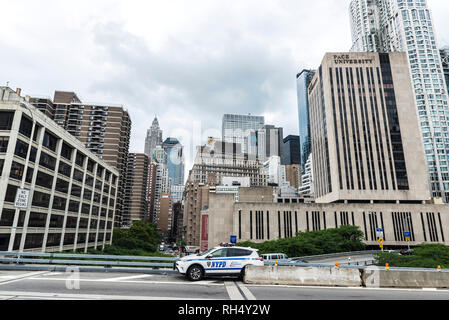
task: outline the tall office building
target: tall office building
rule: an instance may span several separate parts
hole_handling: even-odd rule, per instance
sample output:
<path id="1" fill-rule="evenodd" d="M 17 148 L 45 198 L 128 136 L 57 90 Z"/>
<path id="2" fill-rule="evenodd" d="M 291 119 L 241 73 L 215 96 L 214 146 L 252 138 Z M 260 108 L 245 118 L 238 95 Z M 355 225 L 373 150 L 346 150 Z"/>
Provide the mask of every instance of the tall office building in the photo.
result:
<path id="1" fill-rule="evenodd" d="M 303 172 L 307 161 L 311 152 L 310 135 L 309 103 L 308 98 L 308 87 L 315 73 L 315 70 L 304 70 L 297 75 L 297 82 L 298 104 L 299 128 L 300 144 L 301 164 Z"/>
<path id="2" fill-rule="evenodd" d="M 122 200 L 126 182 L 126 168 L 128 160 L 128 156 L 132 123 L 128 112 L 123 106 L 110 104 L 97 104 L 83 103 L 75 92 L 55 91 L 53 100 L 27 97 L 30 103 L 42 111 L 45 107 L 47 116 L 51 114 L 51 105 L 54 109 L 54 121 L 63 128 L 78 139 L 93 153 L 110 165 L 116 168 L 120 172 L 118 201 L 116 211 L 117 211 L 115 223 L 116 227 L 120 227 L 123 207 Z"/>
<path id="3" fill-rule="evenodd" d="M 177 185 L 184 185 L 184 168 L 185 164 L 184 153 L 184 148 L 176 138 L 167 138 L 163 144 L 163 148 L 165 151 L 167 156 L 166 163 L 167 161 L 167 166 L 169 173 L 169 178 L 172 186 Z"/>
<path id="4" fill-rule="evenodd" d="M 130 228 L 135 221 L 149 220 L 148 209 L 147 192 L 148 188 L 148 184 L 151 180 L 149 169 L 149 158 L 144 154 L 130 153 L 128 157 L 127 174 L 124 196 L 122 225 Z"/>
<path id="5" fill-rule="evenodd" d="M 281 163 L 284 164 L 284 151 L 283 132 L 283 128 L 272 126 L 274 125 L 264 125 L 261 129 L 257 130 L 250 130 L 248 135 L 245 139 L 246 148 L 247 152 L 246 153 L 250 159 L 257 160 L 261 162 L 266 162 L 271 156 L 277 156 L 281 158 Z"/>
<path id="6" fill-rule="evenodd" d="M 224 114 L 222 122 L 222 141 L 230 143 L 234 143 L 242 145 L 242 153 L 248 153 L 247 146 L 248 142 L 245 142 L 249 135 L 251 131 L 256 131 L 262 128 L 265 124 L 265 118 L 261 116 L 241 115 Z"/>
<path id="7" fill-rule="evenodd" d="M 283 141 L 283 154 L 284 164 L 286 165 L 301 164 L 300 140 L 300 136 L 288 135 Z"/>
<path id="8" fill-rule="evenodd" d="M 311 153 L 307 162 L 305 168 L 304 173 L 301 178 L 301 184 L 298 191 L 299 195 L 313 197 L 314 195 L 314 185 L 313 164 L 313 156 Z"/>
<path id="9" fill-rule="evenodd" d="M 406 52 L 408 60 L 408 67 L 410 71 L 414 98 L 419 116 L 420 126 L 426 157 L 433 197 L 441 197 L 445 202 L 449 202 L 449 136 L 447 119 L 449 115 L 448 96 L 441 60 L 436 41 L 435 28 L 426 0 L 352 0 L 350 6 L 350 12 L 353 42 L 352 52 Z"/>
<path id="10" fill-rule="evenodd" d="M 144 152 L 147 156 L 152 157 L 153 155 L 154 149 L 158 146 L 162 145 L 162 136 L 163 132 L 160 128 L 159 123 L 157 117 L 154 118 L 151 128 L 147 131 L 147 136 L 145 142 L 145 150 Z"/>
<path id="11" fill-rule="evenodd" d="M 309 88 L 310 113 L 315 197 L 317 203 L 329 203 L 343 201 L 394 201 L 419 202 L 430 200 L 430 196 L 424 152 L 420 139 L 420 135 L 406 53 L 327 53 Z"/>

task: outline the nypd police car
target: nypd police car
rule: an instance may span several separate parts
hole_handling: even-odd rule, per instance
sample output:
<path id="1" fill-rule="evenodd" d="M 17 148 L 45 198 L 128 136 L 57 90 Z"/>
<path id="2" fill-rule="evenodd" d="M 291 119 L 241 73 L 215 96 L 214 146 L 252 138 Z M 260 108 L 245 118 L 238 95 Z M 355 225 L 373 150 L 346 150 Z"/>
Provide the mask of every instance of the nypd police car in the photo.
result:
<path id="1" fill-rule="evenodd" d="M 263 260 L 259 255 L 257 249 L 238 247 L 228 247 L 220 246 L 196 255 L 192 255 L 182 258 L 175 262 L 175 269 L 181 274 L 185 275 L 192 281 L 200 281 L 206 276 L 221 276 L 238 275 L 242 276 L 246 266 L 251 265 L 264 266 Z"/>

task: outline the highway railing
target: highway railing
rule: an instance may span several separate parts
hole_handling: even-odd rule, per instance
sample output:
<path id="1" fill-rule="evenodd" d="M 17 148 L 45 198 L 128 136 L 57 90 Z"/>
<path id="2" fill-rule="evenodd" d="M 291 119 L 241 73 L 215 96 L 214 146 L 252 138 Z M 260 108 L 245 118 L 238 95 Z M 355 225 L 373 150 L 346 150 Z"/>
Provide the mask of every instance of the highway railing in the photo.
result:
<path id="1" fill-rule="evenodd" d="M 374 255 L 374 254 L 382 252 L 381 250 L 373 250 L 369 251 L 362 251 L 348 252 L 340 253 L 328 254 L 320 255 L 308 256 L 292 258 L 292 260 L 311 261 L 316 260 L 320 260 L 334 258 L 349 257 L 353 257 L 367 255 Z"/>
<path id="2" fill-rule="evenodd" d="M 76 254 L 44 253 L 20 252 L 8 252 L 0 251 L 0 268 L 12 268 L 15 266 L 48 266 L 52 265 L 59 266 L 72 266 L 103 267 L 108 269 L 119 268 L 141 268 L 139 271 L 143 269 L 173 269 L 173 265 L 177 258 L 165 257 L 151 257 L 129 256 L 98 255 Z"/>

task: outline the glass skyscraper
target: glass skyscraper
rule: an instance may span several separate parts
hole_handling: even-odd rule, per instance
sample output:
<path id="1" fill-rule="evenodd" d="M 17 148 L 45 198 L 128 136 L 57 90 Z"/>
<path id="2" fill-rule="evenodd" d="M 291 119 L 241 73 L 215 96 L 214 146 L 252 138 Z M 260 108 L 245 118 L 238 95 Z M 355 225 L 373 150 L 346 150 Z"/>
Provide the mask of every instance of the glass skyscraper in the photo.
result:
<path id="1" fill-rule="evenodd" d="M 183 185 L 184 183 L 184 160 L 183 147 L 178 140 L 179 139 L 169 137 L 165 140 L 163 144 L 163 148 L 166 154 L 166 162 L 169 175 L 170 183 L 172 186 Z"/>
<path id="2" fill-rule="evenodd" d="M 435 31 L 430 10 L 425 0 L 352 0 L 350 6 L 350 14 L 353 40 L 352 51 L 357 52 L 407 52 L 412 84 L 427 162 L 433 198 L 443 198 L 444 202 L 449 203 L 449 140 L 448 121 L 449 117 L 448 94 L 441 59 L 436 40 Z"/>
<path id="3" fill-rule="evenodd" d="M 308 99 L 308 87 L 312 79 L 316 72 L 312 70 L 304 70 L 297 75 L 298 103 L 299 127 L 300 144 L 301 162 L 301 166 L 304 174 L 307 161 L 311 152 L 310 131 L 309 106 Z"/>
<path id="4" fill-rule="evenodd" d="M 265 119 L 263 116 L 241 115 L 236 115 L 226 114 L 223 116 L 222 127 L 222 141 L 232 143 L 237 143 L 241 145 L 243 153 L 248 153 L 247 146 L 248 138 L 252 132 L 256 131 L 264 127 L 265 123 Z"/>

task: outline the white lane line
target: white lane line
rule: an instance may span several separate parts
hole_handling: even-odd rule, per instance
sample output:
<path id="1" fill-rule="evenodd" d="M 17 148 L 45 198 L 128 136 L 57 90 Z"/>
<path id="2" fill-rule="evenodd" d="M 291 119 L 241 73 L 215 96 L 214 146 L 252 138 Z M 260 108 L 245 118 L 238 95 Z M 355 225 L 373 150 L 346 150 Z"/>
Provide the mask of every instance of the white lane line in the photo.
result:
<path id="1" fill-rule="evenodd" d="M 182 298 L 164 297 L 138 296 L 107 295 L 78 294 L 51 293 L 33 292 L 20 292 L 0 291 L 0 300 L 2 297 L 6 297 L 10 298 L 13 297 L 17 299 L 25 298 L 30 299 L 53 299 L 74 300 L 72 299 L 81 300 L 144 300 L 209 300 L 211 299 L 197 298 L 197 299 L 189 297 Z"/>
<path id="2" fill-rule="evenodd" d="M 124 277 L 112 278 L 104 279 L 101 281 L 108 282 L 118 282 L 123 281 L 136 279 L 143 278 L 152 277 L 152 275 L 137 275 L 133 276 Z"/>
<path id="3" fill-rule="evenodd" d="M 235 283 L 233 282 L 226 281 L 225 284 L 226 289 L 229 296 L 231 300 L 244 300 L 246 299 L 242 296 Z"/>
<path id="4" fill-rule="evenodd" d="M 188 282 L 184 282 L 180 281 L 181 282 L 169 281 L 144 281 L 146 280 L 139 281 L 135 281 L 129 280 L 131 281 L 117 281 L 117 283 L 123 283 L 146 284 L 168 284 L 173 285 L 204 286 L 223 286 L 223 283 L 218 283 L 211 281 Z M 26 280 L 43 281 L 67 281 L 69 278 L 46 278 L 40 277 L 38 278 L 29 278 Z M 105 279 L 79 279 L 80 282 L 105 282 Z M 108 282 L 113 282 L 112 280 Z"/>
<path id="5" fill-rule="evenodd" d="M 40 272 L 35 272 L 18 275 L 14 277 L 10 280 L 2 281 L 0 281 L 0 286 L 3 285 L 12 283 L 24 280 L 38 275 L 42 275 L 50 272 L 46 271 L 38 271 Z"/>
<path id="6" fill-rule="evenodd" d="M 257 300 L 256 298 L 246 286 L 242 283 L 237 283 L 238 286 L 244 294 L 248 300 Z"/>

